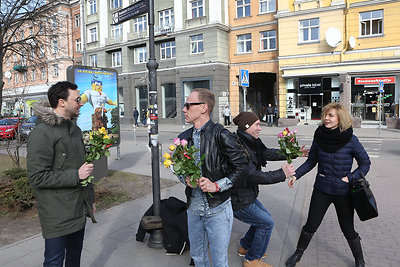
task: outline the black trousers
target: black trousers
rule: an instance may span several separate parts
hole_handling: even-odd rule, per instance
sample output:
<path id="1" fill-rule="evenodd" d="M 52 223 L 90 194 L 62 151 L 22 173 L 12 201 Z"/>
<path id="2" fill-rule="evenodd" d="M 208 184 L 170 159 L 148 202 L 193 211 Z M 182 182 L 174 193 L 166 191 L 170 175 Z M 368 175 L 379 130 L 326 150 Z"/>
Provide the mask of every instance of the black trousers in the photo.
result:
<path id="1" fill-rule="evenodd" d="M 303 228 L 306 232 L 314 234 L 320 225 L 325 214 L 330 205 L 333 203 L 335 207 L 340 227 L 346 239 L 350 240 L 354 240 L 358 237 L 358 233 L 354 230 L 354 210 L 353 206 L 351 202 L 350 194 L 346 195 L 332 195 L 326 194 L 314 189 L 312 195 L 309 210 L 307 221 Z"/>
<path id="2" fill-rule="evenodd" d="M 230 125 L 230 116 L 224 116 L 224 124 L 226 125 Z"/>

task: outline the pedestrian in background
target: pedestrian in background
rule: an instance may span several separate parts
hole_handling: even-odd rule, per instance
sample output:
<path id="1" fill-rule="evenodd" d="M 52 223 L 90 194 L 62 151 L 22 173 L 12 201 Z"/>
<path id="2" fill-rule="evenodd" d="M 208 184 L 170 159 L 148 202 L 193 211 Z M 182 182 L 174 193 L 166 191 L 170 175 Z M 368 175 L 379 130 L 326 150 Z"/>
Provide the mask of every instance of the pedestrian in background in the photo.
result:
<path id="1" fill-rule="evenodd" d="M 134 127 L 139 127 L 138 121 L 139 115 L 139 113 L 137 109 L 136 108 L 135 106 L 133 112 L 134 123 Z"/>
<path id="2" fill-rule="evenodd" d="M 224 125 L 226 126 L 230 125 L 231 122 L 230 121 L 231 111 L 229 107 L 230 106 L 225 106 L 224 111 L 223 109 L 224 121 Z"/>
<path id="3" fill-rule="evenodd" d="M 144 127 L 145 125 L 146 127 L 147 117 L 147 113 L 144 108 L 142 108 L 141 113 L 141 121 Z"/>
<path id="4" fill-rule="evenodd" d="M 208 252 L 209 248 L 213 267 L 228 267 L 228 248 L 232 230 L 233 216 L 230 194 L 230 189 L 243 177 L 247 163 L 246 156 L 239 146 L 235 137 L 221 125 L 212 121 L 210 116 L 215 104 L 215 96 L 209 89 L 197 88 L 190 93 L 183 108 L 186 123 L 192 123 L 193 127 L 180 134 L 178 138 L 188 140 L 188 147 L 194 146 L 200 150 L 195 156 L 198 161 L 201 155 L 206 155 L 201 168 L 202 177 L 198 180 L 196 188 L 191 186 L 189 177 L 178 177 L 186 186 L 186 192 L 188 207 L 187 213 L 188 223 L 188 232 L 190 244 L 190 252 L 196 267 L 210 267 Z"/>
<path id="5" fill-rule="evenodd" d="M 48 91 L 48 102 L 42 106 L 39 101 L 34 108 L 35 113 L 38 117 L 37 124 L 30 134 L 27 143 L 27 175 L 30 183 L 35 191 L 42 234 L 45 240 L 44 267 L 62 267 L 65 259 L 65 266 L 79 267 L 83 242 L 86 219 L 86 213 L 92 216 L 95 211 L 94 203 L 94 193 L 91 183 L 83 188 L 80 182 L 88 178 L 93 170 L 93 164 L 85 164 L 85 147 L 83 142 L 81 129 L 76 125 L 76 119 L 83 104 L 76 85 L 66 81 L 53 84 Z"/>
<path id="6" fill-rule="evenodd" d="M 351 201 L 350 195 L 351 181 L 360 179 L 362 177 L 361 172 L 366 175 L 370 168 L 371 163 L 368 155 L 356 136 L 353 135 L 352 120 L 348 112 L 341 103 L 330 103 L 324 107 L 322 111 L 321 124 L 315 132 L 313 141 L 308 158 L 296 171 L 296 176 L 289 180 L 288 185 L 292 188 L 295 181 L 300 178 L 311 170 L 318 164 L 317 174 L 311 199 L 307 221 L 303 227 L 298 241 L 297 248 L 293 255 L 287 260 L 286 266 L 291 267 L 295 266 L 300 260 L 312 237 L 318 228 L 329 206 L 333 203 L 335 207 L 341 230 L 346 238 L 355 259 L 355 267 L 361 267 L 365 266 L 359 234 L 354 230 L 354 208 Z M 357 161 L 358 167 L 352 172 L 353 158 Z"/>
<path id="7" fill-rule="evenodd" d="M 273 126 L 274 118 L 274 109 L 271 104 L 268 104 L 268 107 L 266 109 L 267 119 L 267 123 L 268 127 L 272 127 Z"/>
<path id="8" fill-rule="evenodd" d="M 245 223 L 250 224 L 250 227 L 244 237 L 240 239 L 240 246 L 238 251 L 238 255 L 244 257 L 243 267 L 270 267 L 270 265 L 260 260 L 265 257 L 274 224 L 272 217 L 270 213 L 257 198 L 259 193 L 259 184 L 272 184 L 282 182 L 287 178 L 295 174 L 293 164 L 284 164 L 280 169 L 273 171 L 262 171 L 262 167 L 266 167 L 267 161 L 275 161 L 286 160 L 286 157 L 278 153 L 278 149 L 267 148 L 259 137 L 261 130 L 259 117 L 255 114 L 250 112 L 241 112 L 232 120 L 238 127 L 236 134 L 249 155 L 249 163 L 247 167 L 245 178 L 233 188 L 231 196 L 233 209 L 235 218 Z M 308 152 L 304 147 L 300 150 L 303 152 L 303 156 L 307 156 Z"/>

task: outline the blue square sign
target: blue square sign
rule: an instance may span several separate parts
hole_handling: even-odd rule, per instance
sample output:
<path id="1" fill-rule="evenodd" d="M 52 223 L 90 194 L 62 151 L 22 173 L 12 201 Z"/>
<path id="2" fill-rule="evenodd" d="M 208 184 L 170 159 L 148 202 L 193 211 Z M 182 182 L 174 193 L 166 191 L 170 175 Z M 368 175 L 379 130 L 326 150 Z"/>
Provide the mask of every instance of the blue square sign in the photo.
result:
<path id="1" fill-rule="evenodd" d="M 240 69 L 239 83 L 241 83 L 238 85 L 245 87 L 249 87 L 249 72 L 248 70 Z"/>

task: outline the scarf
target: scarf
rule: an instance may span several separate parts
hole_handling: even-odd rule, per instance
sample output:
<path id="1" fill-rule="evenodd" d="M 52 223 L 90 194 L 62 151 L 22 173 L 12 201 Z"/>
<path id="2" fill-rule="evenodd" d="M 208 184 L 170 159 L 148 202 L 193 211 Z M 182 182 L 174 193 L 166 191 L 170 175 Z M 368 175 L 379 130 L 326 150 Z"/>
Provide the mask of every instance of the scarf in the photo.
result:
<path id="1" fill-rule="evenodd" d="M 340 132 L 339 128 L 334 129 L 332 130 L 322 125 L 317 128 L 314 135 L 314 139 L 318 145 L 320 145 L 322 149 L 326 152 L 330 153 L 334 153 L 335 152 L 341 148 L 351 140 L 353 133 L 353 128 L 351 127 L 344 131 Z"/>
<path id="2" fill-rule="evenodd" d="M 239 129 L 238 128 L 237 133 L 237 134 L 240 139 L 251 151 L 255 153 L 257 161 L 257 162 L 263 166 L 265 166 L 265 162 L 263 154 L 264 150 L 266 150 L 267 149 L 263 142 L 262 142 L 260 138 L 256 139 L 252 136 L 246 132 Z"/>

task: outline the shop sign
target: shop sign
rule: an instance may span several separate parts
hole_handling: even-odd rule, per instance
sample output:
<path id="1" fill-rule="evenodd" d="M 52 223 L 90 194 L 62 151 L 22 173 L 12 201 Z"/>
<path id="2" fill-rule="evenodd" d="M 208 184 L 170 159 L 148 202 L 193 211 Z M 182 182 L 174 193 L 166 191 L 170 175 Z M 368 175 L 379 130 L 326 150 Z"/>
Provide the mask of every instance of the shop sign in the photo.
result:
<path id="1" fill-rule="evenodd" d="M 308 77 L 306 78 L 299 78 L 299 93 L 302 94 L 307 94 L 320 93 L 322 90 L 322 78 L 320 77 Z"/>
<path id="2" fill-rule="evenodd" d="M 381 82 L 383 82 L 385 84 L 394 84 L 395 82 L 395 77 L 393 76 L 389 77 L 378 77 L 360 78 L 356 78 L 355 81 L 355 85 L 363 85 L 374 84 L 378 84 Z"/>

